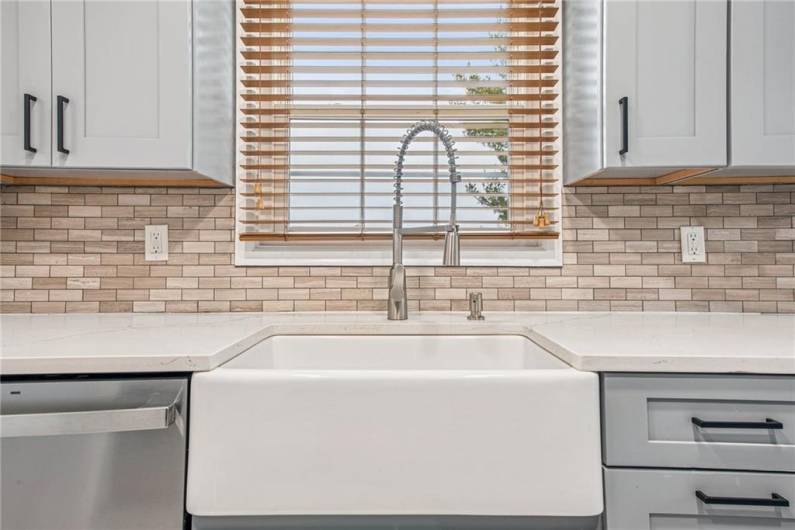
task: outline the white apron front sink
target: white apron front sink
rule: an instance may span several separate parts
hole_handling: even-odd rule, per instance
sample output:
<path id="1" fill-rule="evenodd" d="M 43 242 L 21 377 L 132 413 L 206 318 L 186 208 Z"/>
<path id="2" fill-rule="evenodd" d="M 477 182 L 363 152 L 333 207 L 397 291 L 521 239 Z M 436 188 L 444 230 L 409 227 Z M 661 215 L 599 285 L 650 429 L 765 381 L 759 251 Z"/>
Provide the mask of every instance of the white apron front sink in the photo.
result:
<path id="1" fill-rule="evenodd" d="M 191 514 L 203 516 L 373 515 L 593 516 L 602 512 L 598 380 L 596 374 L 576 371 L 523 337 L 483 335 L 469 336 L 281 336 L 271 337 L 214 371 L 194 375 L 191 386 L 190 437 L 187 507 Z"/>

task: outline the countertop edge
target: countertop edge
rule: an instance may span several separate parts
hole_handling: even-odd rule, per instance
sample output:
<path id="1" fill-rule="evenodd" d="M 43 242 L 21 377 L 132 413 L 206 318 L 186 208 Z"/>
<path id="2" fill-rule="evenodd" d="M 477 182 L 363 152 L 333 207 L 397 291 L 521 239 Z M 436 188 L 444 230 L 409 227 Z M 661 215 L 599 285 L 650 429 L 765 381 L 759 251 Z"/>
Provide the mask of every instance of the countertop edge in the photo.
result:
<path id="1" fill-rule="evenodd" d="M 259 328 L 210 354 L 193 355 L 188 352 L 159 355 L 125 355 L 58 357 L 54 356 L 34 357 L 15 356 L 0 359 L 0 373 L 3 377 L 82 374 L 142 374 L 203 372 L 215 369 L 267 338 L 279 335 L 337 335 L 352 334 L 367 335 L 392 334 L 519 335 L 531 340 L 573 368 L 585 372 L 744 374 L 771 375 L 795 375 L 795 359 L 782 356 L 760 357 L 687 356 L 675 355 L 580 354 L 548 337 L 543 330 L 535 329 L 545 325 L 497 320 L 473 323 L 468 321 L 454 322 L 445 321 L 437 322 L 426 320 L 357 322 L 352 321 L 300 322 L 263 322 Z M 604 318 L 605 314 L 582 315 L 582 317 Z M 716 360 L 720 360 L 720 367 L 716 370 Z"/>

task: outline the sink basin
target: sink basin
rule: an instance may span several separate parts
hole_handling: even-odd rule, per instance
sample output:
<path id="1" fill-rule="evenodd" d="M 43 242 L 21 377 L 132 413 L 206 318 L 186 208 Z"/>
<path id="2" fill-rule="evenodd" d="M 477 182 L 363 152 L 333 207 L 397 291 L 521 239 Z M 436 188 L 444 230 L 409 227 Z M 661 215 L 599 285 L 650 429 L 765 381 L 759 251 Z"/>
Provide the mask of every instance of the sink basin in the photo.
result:
<path id="1" fill-rule="evenodd" d="M 374 336 L 275 336 L 267 339 L 216 370 L 194 375 L 191 386 L 190 439 L 187 505 L 189 513 L 202 516 L 379 515 L 592 516 L 602 512 L 598 380 L 596 374 L 576 371 L 524 337 L 501 335 L 446 336 L 442 335 L 404 335 Z"/>

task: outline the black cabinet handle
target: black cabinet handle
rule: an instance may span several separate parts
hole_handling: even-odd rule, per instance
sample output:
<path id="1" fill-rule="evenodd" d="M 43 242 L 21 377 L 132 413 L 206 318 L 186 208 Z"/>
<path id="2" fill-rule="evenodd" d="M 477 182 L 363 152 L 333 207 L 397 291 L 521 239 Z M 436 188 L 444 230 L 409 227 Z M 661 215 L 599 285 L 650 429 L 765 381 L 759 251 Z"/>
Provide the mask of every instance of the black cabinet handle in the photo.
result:
<path id="1" fill-rule="evenodd" d="M 59 95 L 57 98 L 57 150 L 64 154 L 68 154 L 71 152 L 64 147 L 64 106 L 69 103 L 69 99 Z"/>
<path id="2" fill-rule="evenodd" d="M 783 423 L 767 417 L 764 422 L 744 422 L 722 421 L 705 421 L 697 417 L 692 417 L 691 419 L 692 423 L 700 428 L 714 428 L 737 429 L 758 429 L 771 430 L 769 429 L 779 430 L 783 429 Z"/>
<path id="3" fill-rule="evenodd" d="M 619 154 L 624 156 L 629 150 L 629 110 L 628 105 L 629 97 L 623 97 L 619 99 L 619 104 L 621 108 L 621 126 L 622 144 Z"/>
<path id="4" fill-rule="evenodd" d="M 24 120 L 23 133 L 24 149 L 32 153 L 36 153 L 37 149 L 32 146 L 31 141 L 31 109 L 32 103 L 36 102 L 37 98 L 31 94 L 25 93 L 24 96 L 24 115 L 23 122 Z"/>
<path id="5" fill-rule="evenodd" d="M 758 506 L 787 507 L 791 506 L 789 500 L 774 492 L 771 494 L 771 498 L 753 498 L 731 497 L 713 497 L 706 494 L 700 490 L 696 490 L 695 494 L 698 499 L 705 504 L 720 505 L 737 505 Z"/>

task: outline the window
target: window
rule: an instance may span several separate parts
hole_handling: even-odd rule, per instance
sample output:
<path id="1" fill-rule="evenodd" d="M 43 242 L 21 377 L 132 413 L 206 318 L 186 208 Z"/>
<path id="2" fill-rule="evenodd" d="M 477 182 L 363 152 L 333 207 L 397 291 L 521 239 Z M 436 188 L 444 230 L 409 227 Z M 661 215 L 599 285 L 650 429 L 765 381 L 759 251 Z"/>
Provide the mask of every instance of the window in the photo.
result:
<path id="1" fill-rule="evenodd" d="M 410 126 L 420 120 L 436 120 L 449 129 L 457 144 L 459 174 L 457 218 L 462 234 L 462 256 L 481 247 L 487 257 L 497 244 L 526 249 L 559 249 L 560 216 L 558 107 L 560 102 L 558 0 L 399 0 L 241 0 L 239 15 L 240 28 L 238 226 L 239 247 L 240 264 L 277 262 L 296 251 L 310 261 L 324 255 L 329 263 L 354 251 L 362 261 L 369 255 L 374 263 L 387 262 L 392 219 L 394 165 L 400 140 Z M 409 150 L 403 184 L 405 226 L 448 223 L 450 187 L 443 145 L 427 132 L 419 136 Z M 415 235 L 417 252 L 434 247 L 433 236 Z M 344 254 L 329 257 L 332 248 Z"/>

